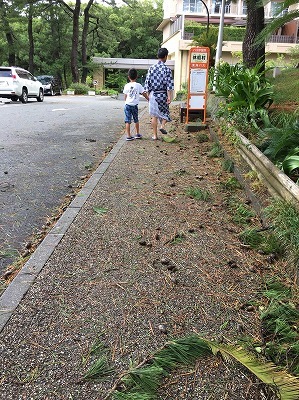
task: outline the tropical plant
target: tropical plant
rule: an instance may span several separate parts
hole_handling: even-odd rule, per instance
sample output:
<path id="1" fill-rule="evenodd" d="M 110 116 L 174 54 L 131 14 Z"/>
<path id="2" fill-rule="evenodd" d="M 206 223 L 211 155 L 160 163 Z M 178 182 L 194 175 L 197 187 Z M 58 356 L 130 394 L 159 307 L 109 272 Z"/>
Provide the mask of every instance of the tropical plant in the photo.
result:
<path id="1" fill-rule="evenodd" d="M 193 39 L 192 45 L 195 46 L 201 46 L 208 47 L 210 50 L 210 66 L 215 64 L 214 63 L 215 60 L 214 60 L 216 53 L 217 40 L 218 36 L 218 31 L 214 30 L 209 30 L 208 32 L 206 31 L 202 32 L 199 36 L 194 36 Z"/>
<path id="2" fill-rule="evenodd" d="M 286 173 L 296 168 L 296 157 L 298 156 L 299 144 L 299 121 L 298 116 L 294 114 L 292 115 L 281 114 L 278 118 L 272 118 L 272 124 L 274 121 L 275 125 L 263 129 L 260 133 L 261 140 L 258 146 L 271 161 L 284 169 Z"/>
<path id="3" fill-rule="evenodd" d="M 258 62 L 254 68 L 248 68 L 241 64 L 237 64 L 232 66 L 226 63 L 220 64 L 216 79 L 216 95 L 226 97 L 227 109 L 232 115 L 237 110 L 242 109 L 246 111 L 246 119 L 250 121 L 257 130 L 259 129 L 259 125 L 262 123 L 267 126 L 271 124 L 270 123 L 266 109 L 272 104 L 273 90 L 272 86 L 265 77 L 263 72 L 261 72 L 260 64 Z"/>

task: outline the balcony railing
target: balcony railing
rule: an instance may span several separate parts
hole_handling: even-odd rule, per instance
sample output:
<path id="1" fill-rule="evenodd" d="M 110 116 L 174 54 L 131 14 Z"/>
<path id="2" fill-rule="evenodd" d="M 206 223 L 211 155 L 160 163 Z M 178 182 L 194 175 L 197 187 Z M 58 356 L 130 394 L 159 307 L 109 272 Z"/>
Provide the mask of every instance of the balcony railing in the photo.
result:
<path id="1" fill-rule="evenodd" d="M 296 43 L 296 38 L 294 36 L 282 35 L 271 35 L 270 39 L 269 37 L 269 42 L 274 43 Z M 298 43 L 298 38 L 297 41 Z"/>
<path id="2" fill-rule="evenodd" d="M 296 39 L 294 36 L 282 35 L 273 35 L 269 38 L 268 43 L 296 43 Z M 194 33 L 186 32 L 184 32 L 183 39 L 186 40 L 192 40 L 194 36 Z M 297 40 L 297 43 L 299 43 L 299 37 Z"/>

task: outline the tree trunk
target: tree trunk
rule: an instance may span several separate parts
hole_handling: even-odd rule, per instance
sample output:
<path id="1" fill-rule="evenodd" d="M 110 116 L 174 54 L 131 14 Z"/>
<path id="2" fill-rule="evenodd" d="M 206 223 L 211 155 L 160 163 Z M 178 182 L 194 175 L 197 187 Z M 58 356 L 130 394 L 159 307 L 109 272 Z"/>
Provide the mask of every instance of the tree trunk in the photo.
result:
<path id="1" fill-rule="evenodd" d="M 33 28 L 33 6 L 31 2 L 29 4 L 28 24 L 28 30 L 29 50 L 29 64 L 28 68 L 31 73 L 34 74 L 34 47 Z"/>
<path id="2" fill-rule="evenodd" d="M 264 69 L 265 65 L 265 45 L 264 41 L 261 45 L 255 45 L 255 40 L 257 36 L 262 30 L 264 27 L 264 8 L 258 1 L 254 0 L 247 0 L 247 21 L 245 35 L 242 48 L 243 52 L 243 64 L 250 68 L 255 67 L 258 62 L 261 63 L 261 69 Z"/>
<path id="3" fill-rule="evenodd" d="M 79 36 L 79 20 L 80 12 L 81 0 L 76 0 L 75 7 L 73 11 L 73 34 L 72 39 L 71 60 L 71 64 L 72 80 L 74 83 L 78 83 L 79 81 L 78 58 L 78 54 Z"/>
<path id="4" fill-rule="evenodd" d="M 90 17 L 89 12 L 94 0 L 89 0 L 87 5 L 85 9 L 84 10 L 84 22 L 82 34 L 82 74 L 81 81 L 82 83 L 86 83 L 86 79 L 88 74 L 88 68 L 87 64 L 88 60 L 87 51 L 87 39 L 89 24 Z"/>
<path id="5" fill-rule="evenodd" d="M 0 18 L 3 31 L 5 34 L 6 39 L 8 46 L 7 50 L 8 50 L 7 58 L 9 65 L 16 65 L 16 56 L 15 51 L 14 38 L 13 33 L 10 27 L 7 17 L 6 9 L 3 0 L 0 0 Z"/>

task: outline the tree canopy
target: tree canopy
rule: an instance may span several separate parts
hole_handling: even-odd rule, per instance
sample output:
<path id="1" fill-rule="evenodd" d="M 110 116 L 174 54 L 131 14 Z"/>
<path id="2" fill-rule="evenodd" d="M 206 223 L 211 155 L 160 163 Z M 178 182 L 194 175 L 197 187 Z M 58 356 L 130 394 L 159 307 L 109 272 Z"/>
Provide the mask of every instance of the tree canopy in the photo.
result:
<path id="1" fill-rule="evenodd" d="M 156 30 L 163 17 L 162 0 L 157 0 L 155 4 L 149 0 L 128 0 L 117 6 L 114 0 L 100 4 L 90 0 L 84 3 L 80 0 L 70 3 L 60 0 L 0 0 L 0 65 L 17 65 L 29 70 L 34 74 L 55 74 L 63 78 L 66 85 L 72 82 L 85 81 L 88 73 L 92 73 L 92 57 L 154 58 L 162 40 L 162 33 Z"/>

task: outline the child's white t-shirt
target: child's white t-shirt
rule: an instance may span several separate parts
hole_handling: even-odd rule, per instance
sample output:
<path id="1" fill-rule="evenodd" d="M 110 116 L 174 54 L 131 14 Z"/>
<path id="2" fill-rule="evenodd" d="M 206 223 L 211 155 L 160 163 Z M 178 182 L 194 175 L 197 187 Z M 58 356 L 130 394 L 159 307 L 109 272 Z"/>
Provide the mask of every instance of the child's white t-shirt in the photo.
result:
<path id="1" fill-rule="evenodd" d="M 139 95 L 145 92 L 145 90 L 141 84 L 137 82 L 129 82 L 124 86 L 123 93 L 128 95 L 127 96 L 126 99 L 125 104 L 134 105 L 138 105 L 139 103 Z"/>

